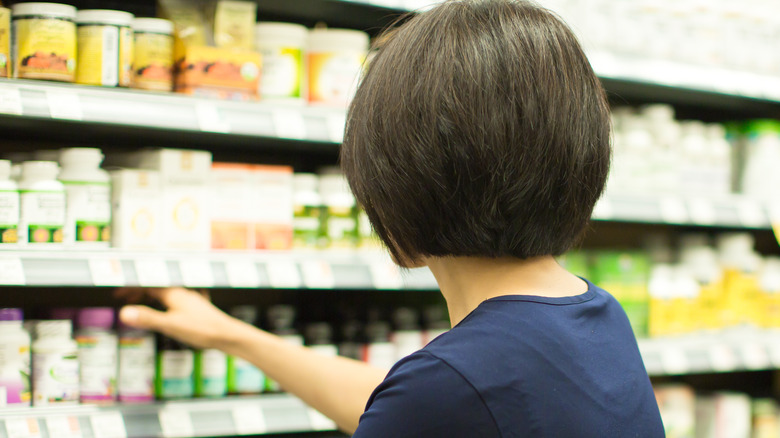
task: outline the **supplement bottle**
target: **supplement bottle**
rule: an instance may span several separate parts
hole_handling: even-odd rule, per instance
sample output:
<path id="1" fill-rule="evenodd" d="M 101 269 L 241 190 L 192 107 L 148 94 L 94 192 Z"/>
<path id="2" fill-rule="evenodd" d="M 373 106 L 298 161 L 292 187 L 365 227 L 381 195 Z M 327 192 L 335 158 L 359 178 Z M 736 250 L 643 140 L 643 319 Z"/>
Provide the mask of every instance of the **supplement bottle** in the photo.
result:
<path id="1" fill-rule="evenodd" d="M 15 181 L 11 180 L 11 162 L 7 160 L 0 160 L 0 247 L 18 242 L 18 230 L 20 210 L 20 203 L 18 187 Z"/>
<path id="2" fill-rule="evenodd" d="M 80 84 L 113 87 L 129 87 L 132 79 L 132 69 L 134 53 L 132 23 L 134 16 L 127 12 L 111 10 L 79 10 L 76 16 L 78 43 L 78 57 L 79 61 L 76 73 L 76 82 Z"/>
<path id="3" fill-rule="evenodd" d="M 30 335 L 23 327 L 21 309 L 13 308 L 0 309 L 0 405 L 29 406 L 31 397 L 30 388 Z"/>
<path id="4" fill-rule="evenodd" d="M 255 46 L 262 56 L 262 68 L 259 91 L 261 99 L 276 102 L 303 103 L 305 94 L 302 90 L 305 76 L 304 53 L 307 42 L 308 30 L 305 26 L 289 23 L 261 22 L 255 26 Z"/>
<path id="5" fill-rule="evenodd" d="M 150 332 L 125 326 L 120 321 L 119 341 L 117 391 L 119 401 L 123 403 L 150 403 L 154 401 L 155 395 L 154 389 L 156 344 L 154 335 Z"/>
<path id="6" fill-rule="evenodd" d="M 232 394 L 257 394 L 263 392 L 265 377 L 262 371 L 246 360 L 233 356 L 228 356 L 227 360 L 228 365 L 227 378 L 228 392 Z M 231 315 L 248 324 L 255 325 L 257 318 L 257 309 L 253 306 L 238 306 L 230 310 Z"/>
<path id="7" fill-rule="evenodd" d="M 194 352 L 180 343 L 169 338 L 160 336 L 158 340 L 157 369 L 155 381 L 157 399 L 164 400 L 193 398 L 194 393 Z"/>
<path id="8" fill-rule="evenodd" d="M 171 91 L 173 87 L 173 64 L 174 60 L 173 49 L 173 23 L 168 20 L 156 18 L 135 18 L 132 23 L 134 35 L 134 52 L 132 74 L 133 72 L 132 88 L 161 91 Z"/>
<path id="9" fill-rule="evenodd" d="M 116 397 L 117 364 L 118 346 L 117 337 L 112 329 L 114 322 L 114 310 L 110 308 L 85 308 L 80 311 L 77 317 L 79 329 L 76 335 L 79 352 L 80 378 L 80 397 L 82 403 L 105 404 L 115 401 Z"/>
<path id="10" fill-rule="evenodd" d="M 314 29 L 309 32 L 308 55 L 308 104 L 342 108 L 346 107 L 353 97 L 358 84 L 364 61 L 369 48 L 369 38 L 366 33 L 354 30 L 336 29 Z"/>
<path id="11" fill-rule="evenodd" d="M 302 346 L 304 343 L 303 337 L 295 330 L 294 323 L 296 312 L 292 306 L 286 305 L 276 305 L 269 307 L 267 314 L 268 325 L 272 333 L 277 335 L 290 344 L 295 345 Z M 271 392 L 278 392 L 282 391 L 278 383 L 270 378 L 266 378 L 266 391 Z"/>
<path id="12" fill-rule="evenodd" d="M 293 178 L 294 190 L 293 209 L 294 207 L 293 228 L 293 247 L 296 249 L 314 249 L 320 247 L 320 240 L 323 233 L 322 228 L 323 208 L 322 199 L 318 191 L 319 179 L 317 175 L 308 173 L 296 173 Z"/>
<path id="13" fill-rule="evenodd" d="M 327 247 L 334 249 L 347 249 L 357 247 L 357 224 L 355 199 L 351 192 L 343 175 L 326 174 L 320 177 L 319 191 L 325 208 L 324 223 L 323 230 L 327 240 Z"/>
<path id="14" fill-rule="evenodd" d="M 227 357 L 225 353 L 215 349 L 206 349 L 195 351 L 195 396 L 200 397 L 223 397 L 227 392 Z"/>
<path id="15" fill-rule="evenodd" d="M 79 400 L 79 372 L 78 345 L 72 338 L 72 325 L 70 321 L 64 320 L 55 320 L 53 321 L 40 321 L 35 325 L 37 338 L 32 344 L 32 382 L 33 406 L 46 406 L 54 404 L 77 404 Z"/>
<path id="16" fill-rule="evenodd" d="M 63 230 L 65 222 L 66 199 L 64 187 L 57 179 L 59 168 L 56 162 L 40 161 L 29 161 L 22 164 L 22 178 L 19 184 L 20 192 L 20 210 L 19 241 L 20 245 L 33 245 L 38 246 L 46 244 L 63 242 Z"/>
<path id="17" fill-rule="evenodd" d="M 75 20 L 76 16 L 76 8 L 68 5 L 52 3 L 17 3 L 12 6 L 12 73 L 14 78 L 31 79 L 39 79 L 70 82 L 74 81 L 77 63 L 77 44 Z"/>
<path id="18" fill-rule="evenodd" d="M 398 308 L 393 313 L 393 321 L 395 326 L 395 330 L 391 338 L 396 347 L 396 361 L 400 360 L 424 347 L 424 338 L 418 321 L 419 317 L 418 312 L 410 308 Z"/>
<path id="19" fill-rule="evenodd" d="M 11 13 L 10 9 L 0 7 L 0 78 L 6 78 L 10 76 L 11 56 L 11 49 L 10 40 L 11 26 L 10 21 Z"/>
<path id="20" fill-rule="evenodd" d="M 388 322 L 375 320 L 368 323 L 365 330 L 367 342 L 364 347 L 362 360 L 371 365 L 383 369 L 390 370 L 396 362 L 396 347 L 390 340 L 390 326 Z"/>
<path id="21" fill-rule="evenodd" d="M 338 347 L 333 343 L 332 336 L 332 328 L 328 323 L 322 322 L 308 324 L 305 329 L 305 341 L 310 350 L 322 355 L 332 357 L 338 355 Z"/>
<path id="22" fill-rule="evenodd" d="M 64 230 L 64 243 L 71 245 L 98 247 L 105 248 L 109 247 L 111 239 L 111 179 L 109 173 L 100 168 L 104 156 L 99 149 L 91 148 L 70 148 L 61 150 L 60 157 L 61 170 L 58 179 L 64 186 L 67 197 L 66 222 Z"/>

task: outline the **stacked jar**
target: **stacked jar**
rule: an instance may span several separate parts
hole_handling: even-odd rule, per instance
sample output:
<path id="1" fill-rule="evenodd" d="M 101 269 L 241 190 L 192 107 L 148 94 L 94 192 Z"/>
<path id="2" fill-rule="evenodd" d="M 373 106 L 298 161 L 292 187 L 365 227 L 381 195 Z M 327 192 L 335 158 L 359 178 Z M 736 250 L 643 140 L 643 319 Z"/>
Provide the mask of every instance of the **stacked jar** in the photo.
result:
<path id="1" fill-rule="evenodd" d="M 77 15 L 76 8 L 68 5 L 49 3 L 17 3 L 12 8 L 12 72 L 14 78 L 52 80 L 57 81 L 74 82 L 77 64 L 77 44 L 75 20 Z"/>

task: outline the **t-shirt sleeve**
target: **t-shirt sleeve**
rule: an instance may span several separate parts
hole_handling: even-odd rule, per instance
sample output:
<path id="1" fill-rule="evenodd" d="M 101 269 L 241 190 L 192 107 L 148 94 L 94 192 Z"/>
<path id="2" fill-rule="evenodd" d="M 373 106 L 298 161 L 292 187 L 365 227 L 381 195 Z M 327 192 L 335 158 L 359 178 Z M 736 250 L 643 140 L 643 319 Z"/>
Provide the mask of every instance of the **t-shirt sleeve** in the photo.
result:
<path id="1" fill-rule="evenodd" d="M 480 396 L 467 380 L 445 362 L 427 352 L 417 352 L 398 363 L 373 393 L 353 438 L 444 437 L 457 438 L 500 437 L 494 420 Z"/>

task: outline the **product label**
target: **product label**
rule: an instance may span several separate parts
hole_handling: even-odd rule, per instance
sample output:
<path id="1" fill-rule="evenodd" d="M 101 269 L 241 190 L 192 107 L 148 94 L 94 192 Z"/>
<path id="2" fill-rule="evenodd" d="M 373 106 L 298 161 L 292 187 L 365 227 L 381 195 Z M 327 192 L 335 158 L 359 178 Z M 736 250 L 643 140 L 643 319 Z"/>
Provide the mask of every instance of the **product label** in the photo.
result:
<path id="1" fill-rule="evenodd" d="M 110 333 L 97 333 L 86 335 L 80 335 L 76 337 L 79 349 L 80 379 L 80 392 L 82 401 L 98 402 L 102 401 L 107 402 L 112 401 L 116 396 L 117 358 L 117 339 L 115 335 Z"/>
<path id="2" fill-rule="evenodd" d="M 318 247 L 319 241 L 322 231 L 321 217 L 322 215 L 322 208 L 317 206 L 312 206 L 296 205 L 294 208 L 293 231 L 293 246 L 296 248 L 307 248 L 312 249 Z"/>
<path id="3" fill-rule="evenodd" d="M 64 231 L 64 238 L 66 243 L 103 242 L 107 244 L 111 241 L 111 231 L 110 227 L 111 219 L 110 185 L 106 183 L 63 182 L 67 193 L 67 210 L 66 225 Z"/>
<path id="4" fill-rule="evenodd" d="M 14 19 L 12 23 L 12 54 L 13 64 L 12 73 L 15 78 L 42 79 L 73 82 L 76 70 L 76 30 L 75 25 L 72 21 L 47 17 L 45 18 L 34 18 Z"/>
<path id="5" fill-rule="evenodd" d="M 0 77 L 10 77 L 10 58 L 11 54 L 10 37 L 11 28 L 10 27 L 10 9 L 0 7 Z"/>
<path id="6" fill-rule="evenodd" d="M 331 206 L 327 208 L 326 231 L 329 241 L 329 247 L 334 248 L 353 248 L 357 240 L 357 222 L 352 208 L 338 207 Z"/>
<path id="7" fill-rule="evenodd" d="M 79 400 L 79 363 L 77 350 L 70 352 L 33 353 L 32 358 L 33 370 L 32 374 L 33 406 L 45 406 L 50 404 L 71 403 L 76 404 Z"/>
<path id="8" fill-rule="evenodd" d="M 260 94 L 262 99 L 287 98 L 298 98 L 302 97 L 301 86 L 303 75 L 303 56 L 301 48 L 291 47 L 286 47 L 282 48 L 268 49 L 261 50 L 262 58 L 262 70 L 260 82 Z"/>
<path id="9" fill-rule="evenodd" d="M 309 54 L 309 103 L 340 107 L 346 107 L 352 99 L 356 90 L 364 59 L 364 55 L 354 52 L 325 52 Z"/>
<path id="10" fill-rule="evenodd" d="M 215 397 L 223 396 L 227 390 L 226 386 L 227 382 L 227 358 L 225 354 L 218 350 L 209 349 L 198 352 L 197 360 L 197 370 L 196 395 L 200 396 Z"/>
<path id="11" fill-rule="evenodd" d="M 19 229 L 19 241 L 26 243 L 59 243 L 63 241 L 63 229 L 65 221 L 65 192 L 27 191 L 22 191 L 20 198 L 21 211 Z"/>
<path id="12" fill-rule="evenodd" d="M 254 394 L 262 392 L 265 378 L 263 372 L 249 362 L 243 359 L 231 356 L 227 359 L 229 364 L 228 371 L 228 392 L 235 394 Z"/>
<path id="13" fill-rule="evenodd" d="M 133 87 L 142 89 L 164 91 L 171 91 L 173 84 L 173 39 L 170 35 L 136 32 L 135 37 L 135 51 L 133 71 Z"/>
<path id="14" fill-rule="evenodd" d="M 78 25 L 78 49 L 79 63 L 76 76 L 76 82 L 83 84 L 109 86 L 129 86 L 131 81 L 133 48 L 132 30 L 128 27 L 122 27 L 107 25 Z"/>
<path id="15" fill-rule="evenodd" d="M 119 365 L 117 390 L 121 402 L 142 402 L 154 400 L 155 356 L 155 342 L 152 335 L 139 337 L 121 337 L 119 341 Z"/>
<path id="16" fill-rule="evenodd" d="M 160 352 L 158 356 L 157 385 L 157 394 L 159 398 L 164 399 L 187 398 L 192 397 L 194 393 L 193 377 L 194 365 L 194 358 L 192 350 L 173 350 Z"/>
<path id="17" fill-rule="evenodd" d="M 31 399 L 30 384 L 31 360 L 29 344 L 29 339 L 20 337 L 17 342 L 12 342 L 6 341 L 4 345 L 0 345 L 0 387 L 5 393 L 5 397 L 0 397 L 0 404 L 22 404 L 29 405 Z"/>
<path id="18" fill-rule="evenodd" d="M 9 243 L 17 243 L 18 239 L 18 227 L 20 211 L 20 204 L 19 193 L 16 191 L 0 191 L 0 243 L 6 244 Z"/>

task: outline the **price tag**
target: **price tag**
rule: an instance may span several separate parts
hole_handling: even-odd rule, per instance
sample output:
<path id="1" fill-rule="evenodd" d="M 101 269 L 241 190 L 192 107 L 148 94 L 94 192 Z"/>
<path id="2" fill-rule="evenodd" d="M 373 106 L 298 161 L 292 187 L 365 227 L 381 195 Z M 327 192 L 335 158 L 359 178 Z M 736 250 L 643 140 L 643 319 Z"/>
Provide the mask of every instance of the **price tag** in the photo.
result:
<path id="1" fill-rule="evenodd" d="M 403 288 L 403 280 L 399 269 L 392 261 L 383 261 L 370 264 L 369 267 L 371 274 L 373 285 L 376 289 L 388 289 L 393 290 Z"/>
<path id="2" fill-rule="evenodd" d="M 593 211 L 592 216 L 593 219 L 604 220 L 611 220 L 614 216 L 612 205 L 610 201 L 605 198 L 601 198 L 596 204 Z"/>
<path id="3" fill-rule="evenodd" d="M 755 370 L 758 369 L 767 369 L 770 365 L 770 361 L 766 350 L 762 345 L 754 343 L 749 343 L 741 346 L 741 351 L 742 359 L 747 369 Z"/>
<path id="4" fill-rule="evenodd" d="M 766 217 L 760 204 L 760 203 L 753 200 L 744 199 L 739 202 L 738 209 L 738 213 L 740 221 L 745 227 L 756 228 L 765 226 L 766 222 Z"/>
<path id="5" fill-rule="evenodd" d="M 163 436 L 168 438 L 179 437 L 190 437 L 194 436 L 194 432 L 191 418 L 188 411 L 181 409 L 165 409 L 160 411 L 158 416 Z"/>
<path id="6" fill-rule="evenodd" d="M 94 438 L 127 438 L 127 433 L 122 415 L 118 412 L 107 412 L 90 416 L 90 421 Z"/>
<path id="7" fill-rule="evenodd" d="M 670 223 L 685 223 L 688 218 L 684 202 L 680 198 L 674 197 L 665 197 L 660 200 L 660 210 L 662 221 Z"/>
<path id="8" fill-rule="evenodd" d="M 267 432 L 267 427 L 263 413 L 260 406 L 246 405 L 244 406 L 237 406 L 232 411 L 232 415 L 235 427 L 235 431 L 240 435 L 252 435 L 263 434 Z"/>
<path id="9" fill-rule="evenodd" d="M 139 286 L 146 287 L 167 287 L 171 286 L 170 278 L 167 264 L 165 260 L 154 258 L 145 258 L 136 260 L 135 263 L 137 278 Z"/>
<path id="10" fill-rule="evenodd" d="M 4 114 L 21 115 L 23 114 L 23 108 L 19 89 L 15 88 L 4 88 L 0 87 L 0 113 Z"/>
<path id="11" fill-rule="evenodd" d="M 244 260 L 230 260 L 225 263 L 227 278 L 230 287 L 237 288 L 254 288 L 259 287 L 260 283 L 259 273 L 255 262 Z"/>
<path id="12" fill-rule="evenodd" d="M 716 213 L 713 204 L 708 200 L 698 198 L 700 199 L 693 199 L 690 203 L 690 212 L 691 220 L 695 223 L 703 225 L 713 225 L 716 221 Z"/>
<path id="13" fill-rule="evenodd" d="M 334 430 L 338 428 L 335 423 L 330 419 L 322 414 L 318 411 L 312 408 L 308 408 L 308 416 L 310 421 L 311 427 L 314 431 L 319 431 Z"/>
<path id="14" fill-rule="evenodd" d="M 225 120 L 223 118 L 214 104 L 207 102 L 198 102 L 195 108 L 199 129 L 204 132 L 225 133 L 230 133 L 230 124 Z"/>
<path id="15" fill-rule="evenodd" d="M 185 287 L 213 287 L 215 283 L 214 277 L 210 261 L 206 259 L 194 259 L 190 260 L 183 260 L 179 262 L 180 269 L 182 278 L 182 282 Z"/>
<path id="16" fill-rule="evenodd" d="M 684 374 L 689 371 L 689 366 L 688 361 L 683 350 L 675 348 L 665 348 L 661 354 L 661 359 L 662 367 L 665 372 L 666 373 L 671 375 Z"/>
<path id="17" fill-rule="evenodd" d="M 56 90 L 47 90 L 46 94 L 50 115 L 54 119 L 83 120 L 83 114 L 79 95 L 73 92 Z"/>
<path id="18" fill-rule="evenodd" d="M 21 258 L 17 257 L 0 257 L 0 285 L 25 285 L 26 283 L 25 275 Z"/>
<path id="19" fill-rule="evenodd" d="M 733 349 L 726 345 L 722 344 L 712 346 L 709 350 L 709 357 L 712 369 L 719 372 L 730 371 L 736 369 L 738 364 L 738 360 Z"/>
<path id="20" fill-rule="evenodd" d="M 118 287 L 125 286 L 125 277 L 121 261 L 113 258 L 91 258 L 89 261 L 89 267 L 94 287 L 95 286 L 111 286 Z"/>
<path id="21" fill-rule="evenodd" d="M 299 111 L 278 109 L 272 112 L 272 117 L 275 130 L 277 136 L 282 138 L 297 139 L 301 140 L 307 137 L 305 122 L 303 116 Z"/>
<path id="22" fill-rule="evenodd" d="M 335 285 L 335 278 L 330 264 L 324 261 L 306 261 L 301 264 L 301 269 L 303 276 L 303 282 L 307 288 L 316 289 L 332 289 Z"/>
<path id="23" fill-rule="evenodd" d="M 34 418 L 9 418 L 5 420 L 7 438 L 41 438 L 41 433 L 40 428 L 36 419 Z"/>
<path id="24" fill-rule="evenodd" d="M 285 288 L 296 289 L 301 287 L 302 281 L 297 267 L 295 263 L 290 261 L 275 261 L 266 264 L 270 285 L 274 288 Z"/>
<path id="25" fill-rule="evenodd" d="M 83 434 L 77 417 L 59 416 L 52 417 L 47 417 L 45 420 L 49 438 L 82 438 Z"/>
<path id="26" fill-rule="evenodd" d="M 344 138 L 345 129 L 346 121 L 346 114 L 335 114 L 328 116 L 327 123 L 328 135 L 330 140 L 335 143 L 342 143 Z"/>

